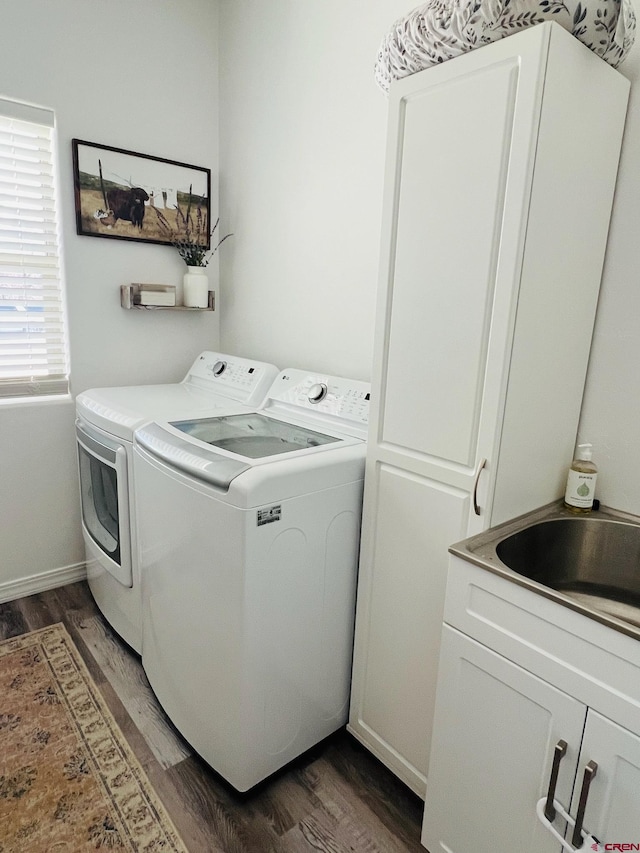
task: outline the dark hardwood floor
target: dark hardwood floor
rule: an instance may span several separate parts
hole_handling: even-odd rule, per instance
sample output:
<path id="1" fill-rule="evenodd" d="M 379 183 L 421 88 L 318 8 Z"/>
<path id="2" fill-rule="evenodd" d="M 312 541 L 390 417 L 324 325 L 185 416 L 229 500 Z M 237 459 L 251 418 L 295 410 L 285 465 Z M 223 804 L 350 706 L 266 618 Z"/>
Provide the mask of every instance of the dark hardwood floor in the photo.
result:
<path id="1" fill-rule="evenodd" d="M 247 795 L 238 795 L 196 756 L 171 725 L 150 690 L 139 659 L 112 631 L 99 612 L 85 583 L 74 584 L 0 605 L 0 640 L 62 621 L 68 629 L 113 714 L 171 816 L 190 853 L 372 853 L 425 853 L 419 842 L 423 803 L 343 730 Z"/>

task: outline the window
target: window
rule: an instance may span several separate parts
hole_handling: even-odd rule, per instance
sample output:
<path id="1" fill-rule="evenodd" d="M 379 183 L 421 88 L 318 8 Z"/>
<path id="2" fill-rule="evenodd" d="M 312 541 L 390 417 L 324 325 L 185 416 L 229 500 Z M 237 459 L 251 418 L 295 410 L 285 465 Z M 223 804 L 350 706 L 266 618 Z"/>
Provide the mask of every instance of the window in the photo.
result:
<path id="1" fill-rule="evenodd" d="M 0 397 L 13 397 L 68 393 L 68 379 L 66 333 L 62 296 L 54 174 L 54 115 L 52 111 L 0 98 Z"/>

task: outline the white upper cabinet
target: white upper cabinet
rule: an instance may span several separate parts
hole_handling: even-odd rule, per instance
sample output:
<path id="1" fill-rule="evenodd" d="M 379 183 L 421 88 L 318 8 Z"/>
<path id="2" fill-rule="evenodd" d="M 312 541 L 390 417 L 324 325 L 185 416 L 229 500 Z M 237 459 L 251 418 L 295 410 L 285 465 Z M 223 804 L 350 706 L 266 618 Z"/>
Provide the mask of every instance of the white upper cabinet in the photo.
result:
<path id="1" fill-rule="evenodd" d="M 400 160 L 393 274 L 390 283 L 392 301 L 382 389 L 384 406 L 379 426 L 382 443 L 470 469 L 478 453 L 479 408 L 486 374 L 490 327 L 509 161 L 509 150 L 517 84 L 517 65 L 515 61 L 433 85 L 405 98 Z M 434 415 L 434 400 L 442 413 Z M 444 223 L 455 223 L 455 227 L 443 228 Z"/>
<path id="2" fill-rule="evenodd" d="M 607 237 L 629 89 L 629 82 L 556 24 L 547 23 L 396 82 L 391 91 L 370 432 L 366 474 L 350 731 L 417 792 L 425 795 L 448 544 L 560 497 L 574 448 Z"/>

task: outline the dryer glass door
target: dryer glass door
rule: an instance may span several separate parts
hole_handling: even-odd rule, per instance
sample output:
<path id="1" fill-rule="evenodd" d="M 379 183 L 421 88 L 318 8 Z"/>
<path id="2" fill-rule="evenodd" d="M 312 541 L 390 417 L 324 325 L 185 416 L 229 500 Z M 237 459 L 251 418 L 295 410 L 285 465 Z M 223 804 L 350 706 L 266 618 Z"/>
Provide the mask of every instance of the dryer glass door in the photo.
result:
<path id="1" fill-rule="evenodd" d="M 102 562 L 111 574 L 127 587 L 132 585 L 130 534 L 129 527 L 128 489 L 126 463 L 126 449 L 115 442 L 89 431 L 85 425 L 77 424 L 77 435 L 83 528 L 99 548 L 103 555 Z"/>

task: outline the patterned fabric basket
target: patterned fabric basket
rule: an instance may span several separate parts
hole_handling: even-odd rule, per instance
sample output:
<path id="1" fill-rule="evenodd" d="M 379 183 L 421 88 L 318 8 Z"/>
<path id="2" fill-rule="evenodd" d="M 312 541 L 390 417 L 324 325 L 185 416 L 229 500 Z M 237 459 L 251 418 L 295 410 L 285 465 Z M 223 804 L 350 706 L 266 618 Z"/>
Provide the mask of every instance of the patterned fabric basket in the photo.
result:
<path id="1" fill-rule="evenodd" d="M 381 44 L 375 66 L 376 83 L 387 93 L 392 80 L 405 77 L 479 47 L 548 20 L 557 22 L 613 67 L 617 67 L 626 57 L 634 42 L 636 22 L 631 0 L 429 0 L 395 22 Z"/>

